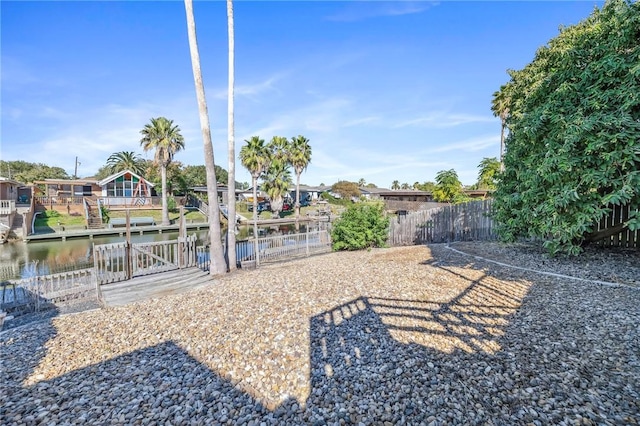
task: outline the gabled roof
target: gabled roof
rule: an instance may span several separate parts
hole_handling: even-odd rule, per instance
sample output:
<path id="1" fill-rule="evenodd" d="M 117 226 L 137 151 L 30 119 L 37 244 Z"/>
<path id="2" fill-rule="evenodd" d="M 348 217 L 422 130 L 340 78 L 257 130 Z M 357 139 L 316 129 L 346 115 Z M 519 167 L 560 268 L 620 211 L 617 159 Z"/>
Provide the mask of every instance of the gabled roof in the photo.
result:
<path id="1" fill-rule="evenodd" d="M 128 173 L 136 177 L 141 181 L 142 181 L 146 182 L 149 186 L 154 187 L 154 184 L 145 179 L 141 176 L 129 170 L 125 170 L 111 175 L 98 182 L 98 185 L 102 187 L 106 185 L 108 183 Z"/>

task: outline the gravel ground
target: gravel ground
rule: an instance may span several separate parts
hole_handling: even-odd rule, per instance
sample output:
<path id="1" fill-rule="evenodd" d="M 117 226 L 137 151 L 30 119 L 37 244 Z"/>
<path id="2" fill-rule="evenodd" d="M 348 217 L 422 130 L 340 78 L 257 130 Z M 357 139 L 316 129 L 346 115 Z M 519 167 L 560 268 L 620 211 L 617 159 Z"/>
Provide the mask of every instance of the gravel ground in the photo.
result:
<path id="1" fill-rule="evenodd" d="M 232 274 L 207 287 L 187 293 L 124 306 L 60 316 L 0 332 L 0 357 L 2 364 L 0 424 L 237 424 L 260 425 L 416 424 L 435 425 L 468 424 L 507 425 L 639 424 L 640 418 L 640 290 L 631 286 L 607 286 L 514 269 L 455 252 L 442 244 L 324 255 Z M 549 260 L 537 252 L 495 244 L 455 245 L 488 259 L 556 273 L 579 272 L 584 277 L 637 283 L 637 253 L 604 257 L 587 264 L 595 267 L 594 276 L 567 260 Z"/>

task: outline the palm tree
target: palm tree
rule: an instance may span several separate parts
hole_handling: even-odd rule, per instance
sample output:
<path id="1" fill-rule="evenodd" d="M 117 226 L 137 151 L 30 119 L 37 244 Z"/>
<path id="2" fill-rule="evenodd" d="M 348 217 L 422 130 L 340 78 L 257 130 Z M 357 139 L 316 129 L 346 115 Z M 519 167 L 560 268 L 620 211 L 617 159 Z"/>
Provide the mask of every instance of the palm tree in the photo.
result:
<path id="1" fill-rule="evenodd" d="M 495 116 L 500 118 L 501 122 L 500 154 L 500 170 L 504 171 L 504 161 L 505 137 L 506 121 L 510 113 L 509 105 L 510 101 L 510 97 L 508 91 L 510 86 L 506 85 L 502 85 L 499 90 L 493 93 L 493 96 L 491 109 L 494 115 Z"/>
<path id="2" fill-rule="evenodd" d="M 226 273 L 227 267 L 224 258 L 219 216 L 220 212 L 217 196 L 217 183 L 216 179 L 214 155 L 211 138 L 210 126 L 202 76 L 197 42 L 192 0 L 185 0 L 189 44 L 197 98 L 203 140 L 204 156 L 207 179 L 207 192 L 209 203 L 210 245 L 210 274 L 215 275 Z"/>
<path id="3" fill-rule="evenodd" d="M 139 175 L 143 175 L 145 168 L 145 163 L 142 157 L 132 151 L 123 151 L 114 153 L 107 158 L 107 166 L 110 173 L 117 173 L 123 171 L 128 170 Z"/>
<path id="4" fill-rule="evenodd" d="M 159 165 L 161 169 L 162 199 L 162 225 L 170 225 L 168 213 L 167 196 L 166 185 L 167 175 L 166 171 L 167 167 L 172 160 L 176 152 L 184 148 L 184 139 L 180 132 L 179 126 L 173 124 L 173 120 L 170 120 L 164 117 L 151 118 L 151 123 L 147 124 L 140 132 L 143 136 L 140 142 L 144 152 L 155 148 L 154 164 Z"/>
<path id="5" fill-rule="evenodd" d="M 260 177 L 267 169 L 270 161 L 270 153 L 265 141 L 258 136 L 252 136 L 249 140 L 245 140 L 246 144 L 241 149 L 239 155 L 241 163 L 249 172 L 252 176 L 253 196 L 253 212 L 254 234 L 254 239 L 258 239 L 257 222 L 257 182 Z"/>
<path id="6" fill-rule="evenodd" d="M 268 195 L 271 201 L 271 208 L 275 216 L 277 217 L 282 209 L 285 195 L 289 193 L 289 188 L 292 182 L 289 166 L 286 162 L 276 161 L 272 161 L 269 168 L 266 173 L 262 188 Z"/>
<path id="7" fill-rule="evenodd" d="M 228 34 L 228 53 L 229 57 L 228 70 L 228 141 L 228 215 L 227 242 L 227 250 L 228 267 L 231 272 L 236 269 L 236 249 L 235 226 L 236 209 L 235 196 L 235 146 L 234 123 L 234 28 L 233 5 L 232 0 L 227 0 Z"/>
<path id="8" fill-rule="evenodd" d="M 360 187 L 364 187 L 366 184 L 366 180 L 363 178 L 361 178 L 358 182 L 358 186 Z"/>
<path id="9" fill-rule="evenodd" d="M 263 187 L 269 196 L 272 210 L 277 216 L 281 210 L 285 195 L 289 194 L 289 186 L 292 182 L 289 167 L 290 163 L 290 144 L 287 138 L 279 136 L 274 136 L 268 145 L 270 161 L 269 166 L 267 170 Z"/>
<path id="10" fill-rule="evenodd" d="M 392 190 L 396 190 L 400 189 L 400 184 L 398 180 L 394 180 L 392 183 L 391 188 Z"/>
<path id="11" fill-rule="evenodd" d="M 402 183 L 401 188 L 401 189 L 406 190 L 410 189 L 410 185 L 409 184 L 405 182 L 406 183 Z"/>
<path id="12" fill-rule="evenodd" d="M 294 169 L 296 176 L 296 199 L 295 203 L 296 215 L 296 222 L 299 218 L 300 214 L 300 178 L 301 174 L 307 167 L 311 160 L 311 148 L 309 144 L 309 140 L 300 134 L 299 136 L 292 138 L 289 150 L 289 160 Z"/>

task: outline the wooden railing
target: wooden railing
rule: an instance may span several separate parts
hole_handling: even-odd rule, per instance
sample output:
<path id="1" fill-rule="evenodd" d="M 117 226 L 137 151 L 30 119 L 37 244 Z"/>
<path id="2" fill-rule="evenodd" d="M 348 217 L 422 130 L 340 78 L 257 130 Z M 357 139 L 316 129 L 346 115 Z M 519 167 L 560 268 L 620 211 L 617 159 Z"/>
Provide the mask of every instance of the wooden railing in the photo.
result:
<path id="1" fill-rule="evenodd" d="M 151 197 L 110 197 L 99 197 L 100 203 L 104 206 L 108 208 L 128 207 L 129 208 L 147 208 L 162 207 L 162 197 L 155 196 Z"/>
<path id="2" fill-rule="evenodd" d="M 94 245 L 94 267 L 98 284 L 104 284 L 127 280 L 137 276 L 141 276 L 183 268 L 196 266 L 196 235 L 175 240 L 147 243 L 134 243 L 129 246 L 126 242 L 100 245 Z"/>
<path id="3" fill-rule="evenodd" d="M 237 262 L 239 267 L 254 266 L 264 263 L 286 260 L 298 257 L 309 256 L 313 254 L 325 253 L 331 251 L 331 241 L 329 232 L 326 230 L 318 230 L 305 233 L 291 234 L 258 238 L 258 240 L 245 240 L 236 242 L 236 254 Z M 196 248 L 197 252 L 197 265 L 201 270 L 209 270 L 209 248 L 200 246 Z M 259 248 L 256 254 L 256 246 Z"/>
<path id="4" fill-rule="evenodd" d="M 0 215 L 8 215 L 16 211 L 16 204 L 15 200 L 0 200 Z"/>
<path id="5" fill-rule="evenodd" d="M 98 291 L 93 278 L 93 269 L 78 270 L 47 275 L 36 275 L 32 277 L 0 283 L 0 310 L 11 312 L 15 311 L 26 312 L 40 311 L 43 307 L 63 303 L 87 301 L 98 301 Z"/>
<path id="6" fill-rule="evenodd" d="M 82 205 L 84 197 L 80 196 L 46 196 L 38 195 L 34 196 L 35 202 L 44 206 L 51 205 Z"/>

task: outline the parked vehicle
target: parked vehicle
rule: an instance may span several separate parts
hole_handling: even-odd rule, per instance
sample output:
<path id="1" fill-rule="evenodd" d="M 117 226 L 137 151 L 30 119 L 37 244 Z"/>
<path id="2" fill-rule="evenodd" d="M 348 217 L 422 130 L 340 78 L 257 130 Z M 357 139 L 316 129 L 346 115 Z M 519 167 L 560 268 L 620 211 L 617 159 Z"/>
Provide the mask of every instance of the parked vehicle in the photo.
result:
<path id="1" fill-rule="evenodd" d="M 263 211 L 271 211 L 271 206 L 269 201 L 262 201 L 257 204 L 257 210 L 259 214 Z M 249 212 L 253 212 L 253 203 L 248 204 L 248 210 Z"/>

